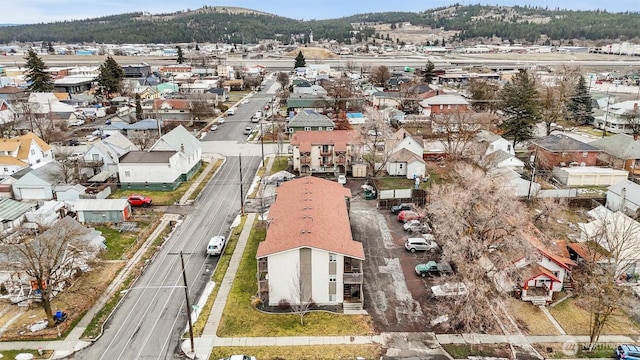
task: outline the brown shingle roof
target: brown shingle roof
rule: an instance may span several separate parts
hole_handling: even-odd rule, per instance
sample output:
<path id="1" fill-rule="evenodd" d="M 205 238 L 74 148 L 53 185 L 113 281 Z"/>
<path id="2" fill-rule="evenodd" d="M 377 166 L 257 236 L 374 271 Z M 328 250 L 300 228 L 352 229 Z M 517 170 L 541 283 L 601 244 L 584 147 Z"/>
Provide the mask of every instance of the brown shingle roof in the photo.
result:
<path id="1" fill-rule="evenodd" d="M 181 99 L 155 99 L 153 103 L 153 109 L 161 109 L 162 105 L 166 103 L 171 106 L 171 109 L 176 110 L 189 110 L 190 108 L 190 102 L 189 100 Z"/>
<path id="2" fill-rule="evenodd" d="M 259 244 L 256 257 L 260 258 L 285 251 L 305 247 L 318 249 L 359 259 L 364 259 L 364 252 L 362 243 L 353 240 L 345 198 L 351 197 L 350 190 L 335 182 L 310 176 L 285 182 L 278 188 L 276 200 L 271 207 L 269 213 L 269 224 L 266 239 Z"/>
<path id="3" fill-rule="evenodd" d="M 15 151 L 17 147 L 18 151 L 16 157 L 16 158 L 20 160 L 24 160 L 28 159 L 28 156 L 31 149 L 31 145 L 33 140 L 44 151 L 50 150 L 50 146 L 36 135 L 31 132 L 24 135 L 10 139 L 2 139 L 0 142 L 0 151 Z"/>

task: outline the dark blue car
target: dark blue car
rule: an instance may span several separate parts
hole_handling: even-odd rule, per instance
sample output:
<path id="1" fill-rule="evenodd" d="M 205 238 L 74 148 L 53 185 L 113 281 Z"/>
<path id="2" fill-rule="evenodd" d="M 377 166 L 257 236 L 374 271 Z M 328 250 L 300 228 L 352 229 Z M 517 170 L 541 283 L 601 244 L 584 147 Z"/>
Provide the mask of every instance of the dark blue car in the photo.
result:
<path id="1" fill-rule="evenodd" d="M 640 346 L 625 344 L 618 346 L 615 351 L 616 359 L 636 360 L 640 360 Z"/>

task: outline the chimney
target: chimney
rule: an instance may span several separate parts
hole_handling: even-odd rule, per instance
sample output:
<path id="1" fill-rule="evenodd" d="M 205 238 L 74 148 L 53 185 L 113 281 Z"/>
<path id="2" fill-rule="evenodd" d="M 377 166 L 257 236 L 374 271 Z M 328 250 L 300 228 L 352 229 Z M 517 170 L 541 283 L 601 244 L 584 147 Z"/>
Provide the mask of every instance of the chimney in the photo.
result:
<path id="1" fill-rule="evenodd" d="M 181 144 L 180 147 L 181 152 L 184 152 L 185 151 L 184 144 Z"/>

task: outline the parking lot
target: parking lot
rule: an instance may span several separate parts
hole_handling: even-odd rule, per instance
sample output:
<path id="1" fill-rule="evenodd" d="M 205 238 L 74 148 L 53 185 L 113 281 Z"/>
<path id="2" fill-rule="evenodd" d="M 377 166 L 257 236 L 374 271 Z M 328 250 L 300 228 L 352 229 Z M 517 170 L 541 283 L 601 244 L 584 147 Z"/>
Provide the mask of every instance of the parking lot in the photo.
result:
<path id="1" fill-rule="evenodd" d="M 376 200 L 365 200 L 358 184 L 354 184 L 350 181 L 347 185 L 352 189 L 351 214 L 352 231 L 354 239 L 363 242 L 365 252 L 364 277 L 365 308 L 371 316 L 378 331 L 385 332 L 421 332 L 433 330 L 429 322 L 437 316 L 433 311 L 433 307 L 429 306 L 431 293 L 430 285 L 438 279 L 422 278 L 416 274 L 414 268 L 418 263 L 438 259 L 435 254 L 427 252 L 412 253 L 404 249 L 404 242 L 408 234 L 402 229 L 402 225 L 390 211 L 376 209 Z"/>

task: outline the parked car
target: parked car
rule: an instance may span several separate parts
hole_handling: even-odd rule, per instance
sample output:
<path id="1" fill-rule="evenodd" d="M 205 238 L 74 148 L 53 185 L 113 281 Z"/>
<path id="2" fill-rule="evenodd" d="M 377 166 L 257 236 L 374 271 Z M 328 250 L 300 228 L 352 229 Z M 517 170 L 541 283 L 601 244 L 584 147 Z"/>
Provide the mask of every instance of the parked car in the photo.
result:
<path id="1" fill-rule="evenodd" d="M 225 123 L 225 119 L 221 117 L 222 118 L 218 118 L 217 122 L 218 124 L 222 124 Z"/>
<path id="2" fill-rule="evenodd" d="M 467 287 L 464 283 L 460 282 L 456 282 L 452 283 L 445 283 L 440 285 L 436 285 L 431 287 L 432 292 L 434 297 L 440 297 L 461 296 L 468 295 L 469 292 Z"/>
<path id="3" fill-rule="evenodd" d="M 256 358 L 252 356 L 246 355 L 232 355 L 232 356 L 221 359 L 219 360 L 256 360 Z"/>
<path id="4" fill-rule="evenodd" d="M 380 137 L 383 135 L 382 132 L 377 131 L 374 129 L 372 129 L 367 132 L 368 137 L 369 136 Z"/>
<path id="5" fill-rule="evenodd" d="M 143 195 L 131 195 L 128 197 L 128 201 L 132 207 L 147 207 L 151 205 L 152 205 L 152 199 Z"/>
<path id="6" fill-rule="evenodd" d="M 212 125 L 210 129 L 210 131 L 216 131 L 218 128 L 218 126 L 216 125 Z"/>
<path id="7" fill-rule="evenodd" d="M 431 233 L 432 231 L 430 227 L 427 223 L 424 223 L 420 220 L 409 220 L 403 225 L 403 229 L 408 232 L 415 233 L 420 233 L 424 234 Z"/>
<path id="8" fill-rule="evenodd" d="M 79 119 L 77 119 L 72 121 L 68 124 L 71 126 L 80 126 L 85 124 L 85 120 Z"/>
<path id="9" fill-rule="evenodd" d="M 250 127 L 246 127 L 244 130 L 243 134 L 246 135 L 250 135 L 252 132 L 252 128 Z"/>
<path id="10" fill-rule="evenodd" d="M 210 240 L 207 246 L 206 253 L 206 255 L 221 255 L 223 250 L 226 243 L 226 240 L 224 236 L 213 236 Z"/>
<path id="11" fill-rule="evenodd" d="M 616 359 L 621 359 L 640 360 L 640 346 L 633 345 L 627 344 L 623 344 L 616 347 L 615 352 Z"/>
<path id="12" fill-rule="evenodd" d="M 337 181 L 338 183 L 343 185 L 346 184 L 347 180 L 346 175 L 338 175 Z"/>
<path id="13" fill-rule="evenodd" d="M 250 102 L 249 99 L 246 99 L 241 102 L 243 104 L 248 104 Z"/>
<path id="14" fill-rule="evenodd" d="M 408 221 L 413 220 L 418 220 L 423 219 L 424 215 L 414 211 L 408 210 L 403 210 L 405 211 L 401 211 L 398 215 L 398 221 L 405 223 Z"/>
<path id="15" fill-rule="evenodd" d="M 77 139 L 72 139 L 68 140 L 68 145 L 71 146 L 76 146 L 80 145 L 80 141 Z"/>
<path id="16" fill-rule="evenodd" d="M 402 204 L 394 205 L 390 208 L 390 209 L 393 214 L 397 214 L 402 211 L 407 210 L 412 210 L 413 206 L 411 203 L 400 203 Z"/>
<path id="17" fill-rule="evenodd" d="M 428 261 L 427 263 L 423 263 L 416 265 L 415 270 L 416 274 L 423 277 L 430 276 L 439 276 L 452 273 L 452 267 L 447 263 L 439 263 L 435 261 Z"/>
<path id="18" fill-rule="evenodd" d="M 413 253 L 417 251 L 428 251 L 433 250 L 438 248 L 438 245 L 432 240 L 428 240 L 422 237 L 414 237 L 408 238 L 405 242 L 405 249 Z"/>
<path id="19" fill-rule="evenodd" d="M 228 109 L 226 112 L 227 115 L 230 116 L 234 115 L 235 111 L 235 109 Z"/>

